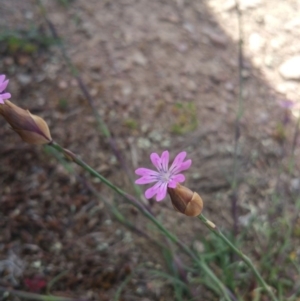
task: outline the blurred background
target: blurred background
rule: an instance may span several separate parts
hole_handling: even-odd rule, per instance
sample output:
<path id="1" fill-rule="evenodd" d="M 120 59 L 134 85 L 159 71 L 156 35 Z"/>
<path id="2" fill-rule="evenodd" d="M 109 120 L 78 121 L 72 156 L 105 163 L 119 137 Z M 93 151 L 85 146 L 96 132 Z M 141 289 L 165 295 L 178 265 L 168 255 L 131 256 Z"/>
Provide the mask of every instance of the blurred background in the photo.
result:
<path id="1" fill-rule="evenodd" d="M 194 165 L 186 174 L 186 185 L 201 195 L 204 202 L 204 213 L 247 253 L 282 300 L 296 300 L 300 290 L 299 273 L 300 239 L 299 198 L 300 189 L 298 128 L 300 64 L 300 1 L 239 0 L 240 16 L 233 0 L 164 0 L 158 1 L 136 0 L 49 0 L 45 1 L 17 0 L 1 0 L 0 19 L 0 73 L 11 79 L 7 89 L 12 95 L 12 102 L 44 118 L 50 126 L 53 139 L 78 154 L 99 172 L 126 191 L 134 193 L 128 173 L 134 177 L 134 170 L 141 166 L 150 167 L 150 153 L 169 150 L 173 159 L 179 151 L 186 150 Z M 134 233 L 114 219 L 104 202 L 96 198 L 89 188 L 91 183 L 106 202 L 118 208 L 126 218 L 154 238 L 166 244 L 156 228 L 138 212 L 98 181 L 91 179 L 79 167 L 73 166 L 70 174 L 65 163 L 48 149 L 23 143 L 0 118 L 0 286 L 23 291 L 94 300 L 160 300 L 220 300 L 206 274 L 198 269 L 171 244 L 169 254 L 162 251 L 148 239 Z M 244 300 L 269 300 L 260 294 L 259 285 L 244 265 L 196 220 L 175 212 L 169 199 L 159 203 L 142 199 L 166 227 L 176 234 L 206 262 L 231 291 Z M 95 111 L 108 128 L 121 161 L 111 149 L 111 141 L 98 126 Z"/>

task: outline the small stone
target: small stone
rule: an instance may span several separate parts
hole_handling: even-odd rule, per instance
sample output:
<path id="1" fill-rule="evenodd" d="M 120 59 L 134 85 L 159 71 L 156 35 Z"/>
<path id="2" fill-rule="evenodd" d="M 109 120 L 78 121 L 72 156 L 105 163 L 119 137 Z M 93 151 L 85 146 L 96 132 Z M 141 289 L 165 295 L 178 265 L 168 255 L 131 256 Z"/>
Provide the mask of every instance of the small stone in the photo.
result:
<path id="1" fill-rule="evenodd" d="M 249 78 L 250 74 L 250 72 L 248 70 L 244 69 L 243 69 L 241 73 L 242 77 L 246 79 L 247 78 Z"/>
<path id="2" fill-rule="evenodd" d="M 144 294 L 144 290 L 143 287 L 139 287 L 136 289 L 136 293 L 139 295 L 143 295 Z"/>
<path id="3" fill-rule="evenodd" d="M 117 229 L 115 232 L 115 233 L 117 236 L 121 236 L 122 234 L 122 230 L 121 229 Z"/>
<path id="4" fill-rule="evenodd" d="M 234 84 L 231 82 L 226 82 L 224 86 L 225 86 L 225 88 L 227 91 L 232 92 L 234 91 Z"/>
<path id="5" fill-rule="evenodd" d="M 186 88 L 190 91 L 194 92 L 196 91 L 198 87 L 196 83 L 192 80 L 187 80 L 185 84 Z"/>
<path id="6" fill-rule="evenodd" d="M 277 37 L 272 39 L 270 42 L 271 47 L 275 50 L 277 50 L 281 49 L 286 42 L 286 40 L 284 36 L 279 36 Z"/>
<path id="7" fill-rule="evenodd" d="M 148 139 L 144 138 L 139 138 L 137 142 L 138 147 L 144 149 L 146 149 L 150 147 L 151 145 L 151 143 Z"/>
<path id="8" fill-rule="evenodd" d="M 123 242 L 127 243 L 131 243 L 132 241 L 132 236 L 131 232 L 127 231 L 128 232 L 125 232 L 123 240 Z"/>
<path id="9" fill-rule="evenodd" d="M 146 66 L 148 62 L 147 58 L 140 52 L 135 52 L 132 58 L 133 62 L 134 62 L 139 65 L 144 66 Z"/>
<path id="10" fill-rule="evenodd" d="M 108 226 L 110 226 L 112 224 L 112 220 L 108 219 L 104 221 L 104 224 Z"/>
<path id="11" fill-rule="evenodd" d="M 190 33 L 193 34 L 194 32 L 194 27 L 191 23 L 187 22 L 185 22 L 183 26 L 185 30 L 186 30 Z"/>
<path id="12" fill-rule="evenodd" d="M 202 242 L 198 241 L 194 241 L 193 246 L 194 249 L 199 253 L 203 253 L 205 249 L 204 244 Z"/>
<path id="13" fill-rule="evenodd" d="M 52 249 L 51 247 L 52 251 L 59 253 L 61 250 L 63 246 L 62 245 L 60 242 L 56 242 L 52 247 Z"/>
<path id="14" fill-rule="evenodd" d="M 17 79 L 21 85 L 25 86 L 29 84 L 30 82 L 31 84 L 32 78 L 30 75 L 24 74 L 18 74 L 17 77 Z"/>
<path id="15" fill-rule="evenodd" d="M 130 85 L 126 85 L 122 87 L 122 92 L 123 96 L 130 96 L 128 95 L 132 94 L 133 89 L 132 88 Z"/>
<path id="16" fill-rule="evenodd" d="M 199 180 L 201 178 L 201 174 L 198 172 L 196 172 L 192 174 L 192 178 L 195 180 Z"/>
<path id="17" fill-rule="evenodd" d="M 300 80 L 300 56 L 294 56 L 286 61 L 282 64 L 280 65 L 279 70 L 280 75 L 285 79 L 296 80 Z"/>
<path id="18" fill-rule="evenodd" d="M 176 46 L 176 47 L 179 52 L 184 53 L 188 50 L 188 45 L 185 43 L 181 43 Z"/>
<path id="19" fill-rule="evenodd" d="M 63 80 L 58 83 L 58 87 L 63 90 L 67 88 L 68 86 L 67 82 Z"/>
<path id="20" fill-rule="evenodd" d="M 269 55 L 267 55 L 264 60 L 264 63 L 266 67 L 271 68 L 272 68 L 274 64 L 274 60 L 273 56 Z"/>
<path id="21" fill-rule="evenodd" d="M 42 266 L 42 262 L 39 260 L 37 261 L 32 262 L 32 267 L 36 268 L 40 268 Z"/>
<path id="22" fill-rule="evenodd" d="M 34 15 L 35 14 L 31 11 L 26 11 L 25 14 L 25 18 L 29 20 L 32 20 Z"/>
<path id="23" fill-rule="evenodd" d="M 154 141 L 158 142 L 162 140 L 162 136 L 161 133 L 157 132 L 159 131 L 154 130 L 149 133 L 149 138 Z"/>
<path id="24" fill-rule="evenodd" d="M 99 244 L 98 244 L 96 248 L 98 251 L 103 251 L 107 249 L 108 249 L 109 245 L 108 243 L 104 242 Z"/>
<path id="25" fill-rule="evenodd" d="M 109 163 L 113 165 L 115 165 L 117 163 L 117 159 L 116 156 L 111 156 L 109 159 Z"/>
<path id="26" fill-rule="evenodd" d="M 295 27 L 300 27 L 300 18 L 298 17 L 297 17 L 293 19 L 288 22 L 284 25 L 285 30 L 291 31 L 295 29 Z"/>
<path id="27" fill-rule="evenodd" d="M 171 146 L 171 141 L 168 139 L 164 139 L 161 143 L 161 147 L 168 148 Z"/>
<path id="28" fill-rule="evenodd" d="M 299 178 L 295 178 L 291 180 L 291 184 L 290 186 L 292 191 L 296 192 L 299 191 L 300 187 L 300 180 Z"/>
<path id="29" fill-rule="evenodd" d="M 143 124 L 141 127 L 141 129 L 142 133 L 146 133 L 149 129 L 150 125 L 148 124 Z"/>
<path id="30" fill-rule="evenodd" d="M 257 33 L 252 33 L 249 38 L 249 46 L 250 50 L 251 50 L 255 52 L 261 50 L 264 44 L 264 41 L 262 37 Z"/>
<path id="31" fill-rule="evenodd" d="M 296 91 L 297 87 L 297 84 L 294 82 L 293 82 L 288 81 L 281 83 L 276 86 L 276 90 L 281 93 L 284 94 L 288 92 L 295 91 Z"/>

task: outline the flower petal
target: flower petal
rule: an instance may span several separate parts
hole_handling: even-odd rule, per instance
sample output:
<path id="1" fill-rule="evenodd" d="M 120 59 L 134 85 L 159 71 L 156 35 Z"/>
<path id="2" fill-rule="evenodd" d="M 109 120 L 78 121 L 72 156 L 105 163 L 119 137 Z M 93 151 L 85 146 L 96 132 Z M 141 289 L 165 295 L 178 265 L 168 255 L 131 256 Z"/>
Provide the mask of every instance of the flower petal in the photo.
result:
<path id="1" fill-rule="evenodd" d="M 167 189 L 167 183 L 163 183 L 158 189 L 156 199 L 158 202 L 162 200 L 166 197 Z"/>
<path id="2" fill-rule="evenodd" d="M 192 160 L 188 159 L 190 160 L 188 160 L 184 162 L 179 166 L 177 168 L 176 167 L 174 171 L 176 174 L 180 172 L 188 169 L 188 167 L 189 169 L 192 163 Z"/>
<path id="3" fill-rule="evenodd" d="M 4 104 L 4 100 L 0 97 L 0 104 Z"/>
<path id="4" fill-rule="evenodd" d="M 171 172 L 173 172 L 174 169 L 176 169 L 176 167 L 180 166 L 185 158 L 187 154 L 186 152 L 180 152 L 175 158 L 171 166 L 170 171 Z"/>
<path id="5" fill-rule="evenodd" d="M 164 151 L 161 156 L 161 163 L 164 171 L 166 172 L 168 171 L 169 159 L 169 153 L 168 151 Z"/>
<path id="6" fill-rule="evenodd" d="M 9 93 L 5 93 L 0 95 L 3 100 L 11 98 L 11 94 Z"/>
<path id="7" fill-rule="evenodd" d="M 153 186 L 145 191 L 145 197 L 148 199 L 152 198 L 155 194 L 157 194 L 158 191 L 161 184 L 161 182 L 156 183 L 154 186 Z"/>
<path id="8" fill-rule="evenodd" d="M 4 91 L 6 88 L 9 82 L 9 80 L 7 80 L 2 83 L 0 83 L 0 93 Z"/>
<path id="9" fill-rule="evenodd" d="M 152 153 L 150 156 L 151 161 L 154 166 L 160 171 L 162 168 L 161 159 L 157 153 Z"/>
<path id="10" fill-rule="evenodd" d="M 168 184 L 168 187 L 171 188 L 176 188 L 177 184 L 177 182 L 173 180 L 170 180 Z"/>
<path id="11" fill-rule="evenodd" d="M 144 176 L 158 175 L 158 172 L 156 171 L 145 168 L 139 168 L 135 170 L 135 172 L 137 175 Z"/>
<path id="12" fill-rule="evenodd" d="M 135 183 L 140 185 L 152 183 L 157 181 L 157 178 L 153 176 L 145 176 L 141 177 L 142 178 L 136 180 Z"/>
<path id="13" fill-rule="evenodd" d="M 170 181 L 168 185 L 168 187 L 172 188 L 176 188 L 177 184 L 177 183 L 181 183 L 185 181 L 185 176 L 182 174 L 178 174 L 174 176 L 173 176 Z"/>
<path id="14" fill-rule="evenodd" d="M 1 85 L 4 81 L 6 76 L 3 74 L 1 74 L 0 77 L 0 83 Z"/>

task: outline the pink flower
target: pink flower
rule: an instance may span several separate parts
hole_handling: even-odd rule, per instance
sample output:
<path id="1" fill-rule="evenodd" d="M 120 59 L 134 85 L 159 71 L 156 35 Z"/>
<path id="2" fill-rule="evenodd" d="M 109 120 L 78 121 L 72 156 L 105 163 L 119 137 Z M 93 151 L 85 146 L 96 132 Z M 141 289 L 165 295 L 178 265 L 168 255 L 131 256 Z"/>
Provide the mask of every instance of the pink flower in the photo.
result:
<path id="1" fill-rule="evenodd" d="M 186 156 L 186 152 L 182 152 L 177 155 L 174 160 L 170 168 L 169 167 L 169 151 L 164 151 L 160 158 L 157 153 L 152 153 L 150 156 L 151 161 L 158 171 L 151 170 L 146 168 L 139 168 L 134 172 L 138 175 L 142 177 L 135 181 L 136 184 L 147 184 L 157 182 L 154 186 L 146 190 L 145 195 L 146 198 L 149 199 L 156 195 L 156 200 L 160 201 L 164 199 L 166 195 L 168 187 L 172 188 L 176 188 L 177 183 L 185 182 L 185 176 L 179 172 L 186 170 L 190 167 L 192 162 L 191 160 L 187 160 L 183 162 Z"/>
<path id="2" fill-rule="evenodd" d="M 10 93 L 6 93 L 5 90 L 9 82 L 9 80 L 5 80 L 5 78 L 6 76 L 2 74 L 1 76 L 0 74 L 0 104 L 4 104 L 4 100 L 8 99 L 12 96 L 11 95 Z"/>
<path id="3" fill-rule="evenodd" d="M 24 281 L 25 284 L 29 290 L 29 291 L 34 292 L 39 292 L 47 285 L 46 281 L 41 277 L 43 276 L 35 276 L 32 278 L 25 278 Z"/>
<path id="4" fill-rule="evenodd" d="M 291 100 L 285 99 L 286 100 L 282 100 L 280 101 L 280 105 L 282 108 L 289 109 L 293 109 L 291 108 L 295 107 L 296 102 L 295 104 L 295 102 Z"/>

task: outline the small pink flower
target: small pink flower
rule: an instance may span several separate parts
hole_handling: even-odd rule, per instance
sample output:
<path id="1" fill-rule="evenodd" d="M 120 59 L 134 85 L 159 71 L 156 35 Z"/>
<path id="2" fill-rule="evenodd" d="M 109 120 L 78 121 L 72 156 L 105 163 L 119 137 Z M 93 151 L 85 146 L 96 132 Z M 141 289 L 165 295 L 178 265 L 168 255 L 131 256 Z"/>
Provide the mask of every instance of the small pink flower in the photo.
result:
<path id="1" fill-rule="evenodd" d="M 156 200 L 160 201 L 164 199 L 166 195 L 168 187 L 172 188 L 176 188 L 177 183 L 185 182 L 185 176 L 179 172 L 186 170 L 190 167 L 192 162 L 191 160 L 187 160 L 183 162 L 186 156 L 186 152 L 182 152 L 177 155 L 174 160 L 170 168 L 169 167 L 169 151 L 164 151 L 160 158 L 157 153 L 152 153 L 150 156 L 151 161 L 158 171 L 151 170 L 146 168 L 139 168 L 134 172 L 138 175 L 142 177 L 135 181 L 136 184 L 147 184 L 157 182 L 154 186 L 146 190 L 145 195 L 146 198 L 149 199 L 156 195 Z"/>
<path id="2" fill-rule="evenodd" d="M 287 109 L 293 109 L 291 108 L 295 107 L 296 103 L 295 102 L 291 100 L 285 99 L 286 100 L 282 100 L 279 102 L 281 107 Z"/>
<path id="3" fill-rule="evenodd" d="M 10 95 L 12 94 L 5 92 L 5 90 L 9 82 L 9 80 L 5 80 L 6 76 L 2 74 L 1 76 L 0 74 L 0 104 L 4 104 L 4 100 L 8 99 L 12 96 Z"/>
<path id="4" fill-rule="evenodd" d="M 26 286 L 29 290 L 29 291 L 34 292 L 39 292 L 47 285 L 46 281 L 41 277 L 43 276 L 35 276 L 32 278 L 26 278 L 25 277 L 24 282 Z"/>

